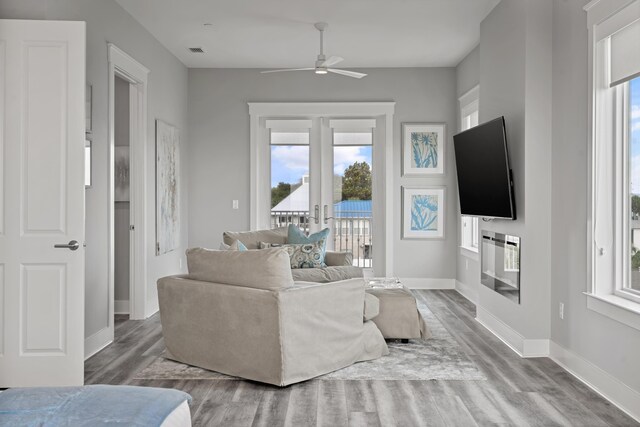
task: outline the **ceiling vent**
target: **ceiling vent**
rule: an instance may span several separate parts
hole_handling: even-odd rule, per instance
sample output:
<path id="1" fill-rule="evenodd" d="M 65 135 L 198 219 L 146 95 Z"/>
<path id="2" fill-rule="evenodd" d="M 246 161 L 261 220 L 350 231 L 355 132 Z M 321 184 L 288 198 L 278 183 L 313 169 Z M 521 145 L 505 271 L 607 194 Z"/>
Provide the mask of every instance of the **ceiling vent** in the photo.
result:
<path id="1" fill-rule="evenodd" d="M 188 50 L 192 53 L 205 53 L 204 49 L 201 47 L 189 47 Z"/>

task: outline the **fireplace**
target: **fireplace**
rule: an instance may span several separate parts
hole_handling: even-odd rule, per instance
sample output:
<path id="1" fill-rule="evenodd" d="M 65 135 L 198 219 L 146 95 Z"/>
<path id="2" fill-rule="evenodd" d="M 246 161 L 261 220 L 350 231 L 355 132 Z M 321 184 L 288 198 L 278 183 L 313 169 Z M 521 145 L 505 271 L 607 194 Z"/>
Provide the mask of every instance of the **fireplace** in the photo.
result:
<path id="1" fill-rule="evenodd" d="M 482 234 L 481 271 L 481 283 L 485 286 L 497 292 L 516 303 L 520 304 L 520 239 L 519 237 L 483 230 Z"/>

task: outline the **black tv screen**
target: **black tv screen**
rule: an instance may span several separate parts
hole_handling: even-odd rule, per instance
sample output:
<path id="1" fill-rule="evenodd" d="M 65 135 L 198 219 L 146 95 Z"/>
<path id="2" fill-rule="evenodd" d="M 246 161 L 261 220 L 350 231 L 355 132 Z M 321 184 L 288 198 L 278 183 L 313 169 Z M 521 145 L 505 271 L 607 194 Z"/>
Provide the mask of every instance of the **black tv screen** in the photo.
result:
<path id="1" fill-rule="evenodd" d="M 461 213 L 465 215 L 492 218 L 516 219 L 515 199 L 507 148 L 506 133 L 504 117 L 501 117 L 454 135 L 454 142 Z"/>

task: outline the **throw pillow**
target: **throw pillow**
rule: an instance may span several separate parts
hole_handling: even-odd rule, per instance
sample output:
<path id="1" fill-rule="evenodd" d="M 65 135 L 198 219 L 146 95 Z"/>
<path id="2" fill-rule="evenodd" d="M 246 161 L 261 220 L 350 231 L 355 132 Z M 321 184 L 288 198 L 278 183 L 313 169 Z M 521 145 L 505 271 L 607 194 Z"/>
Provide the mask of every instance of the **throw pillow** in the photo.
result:
<path id="1" fill-rule="evenodd" d="M 248 250 L 246 246 L 239 240 L 236 240 L 230 245 L 228 250 L 235 251 L 246 251 Z"/>
<path id="2" fill-rule="evenodd" d="M 262 242 L 263 241 L 259 242 L 259 249 L 265 249 L 272 248 L 281 247 L 285 244 L 278 243 L 274 243 Z"/>
<path id="3" fill-rule="evenodd" d="M 322 249 L 323 263 L 326 250 L 326 240 L 330 232 L 330 228 L 326 228 L 316 233 L 306 236 L 304 232 L 298 227 L 296 225 L 290 224 L 288 227 L 288 237 L 287 244 L 301 244 L 319 242 L 317 241 L 323 240 L 325 244 L 324 243 Z"/>
<path id="4" fill-rule="evenodd" d="M 325 247 L 324 239 L 317 242 L 300 244 L 287 244 L 282 246 L 289 255 L 290 259 L 291 269 L 308 268 L 319 268 L 326 267 L 324 260 L 323 248 Z"/>

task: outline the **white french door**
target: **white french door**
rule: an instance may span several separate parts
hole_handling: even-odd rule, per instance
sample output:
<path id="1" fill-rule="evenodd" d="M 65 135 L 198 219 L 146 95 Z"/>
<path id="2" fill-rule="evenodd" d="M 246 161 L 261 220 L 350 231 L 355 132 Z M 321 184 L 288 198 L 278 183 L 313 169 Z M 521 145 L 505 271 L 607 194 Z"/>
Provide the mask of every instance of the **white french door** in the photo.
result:
<path id="1" fill-rule="evenodd" d="M 84 220 L 85 48 L 85 24 L 80 22 L 0 20 L 0 146 L 2 154 L 0 179 L 0 387 L 72 385 L 83 385 L 84 347 Z"/>
<path id="2" fill-rule="evenodd" d="M 304 204 L 308 217 L 306 229 L 313 232 L 329 226 L 332 230 L 329 246 L 339 250 L 352 250 L 357 263 L 369 259 L 377 276 L 393 275 L 394 214 L 393 195 L 393 118 L 395 102 L 249 102 L 250 128 L 250 226 L 252 230 L 263 229 L 287 224 L 288 217 L 283 209 L 278 219 L 275 213 L 272 195 L 282 193 L 277 188 L 281 180 L 276 176 L 272 176 L 272 170 L 282 170 L 284 166 L 272 164 L 272 150 L 279 150 L 288 165 L 298 165 L 297 169 L 303 169 L 298 161 L 302 157 L 294 155 L 291 148 L 283 149 L 286 145 L 300 146 L 307 145 L 307 149 L 297 149 L 299 153 L 308 150 L 304 161 L 308 168 L 308 202 Z M 359 152 L 362 145 L 366 145 L 362 139 L 353 142 L 354 135 L 340 135 L 354 133 L 369 134 L 371 158 L 371 183 L 370 218 L 361 218 L 362 222 L 355 222 L 355 218 L 346 218 L 354 221 L 352 229 L 370 233 L 371 243 L 360 241 L 357 248 L 350 249 L 340 246 L 337 223 L 345 214 L 343 206 L 336 206 L 344 197 L 338 186 L 334 186 L 334 175 L 341 175 L 343 183 L 345 170 L 339 167 L 353 165 L 355 160 L 362 161 L 364 156 L 356 157 L 337 166 L 335 160 L 344 154 L 338 151 Z M 278 135 L 273 139 L 274 131 L 298 133 L 294 144 L 278 144 Z M 283 179 L 284 194 L 279 195 L 278 203 L 290 195 L 297 197 L 304 194 L 292 192 L 299 186 L 287 186 Z M 299 170 L 292 178 L 304 184 L 305 170 Z M 350 197 L 356 199 L 366 199 L 366 194 Z M 347 203 L 348 208 L 363 207 Z M 288 129 L 286 123 L 295 123 Z M 304 142 L 297 138 L 304 135 Z"/>
<path id="3" fill-rule="evenodd" d="M 269 207 L 270 227 L 275 228 L 294 224 L 311 233 L 327 228 L 331 230 L 326 244 L 328 249 L 352 252 L 355 266 L 373 267 L 373 144 L 376 119 L 334 119 L 327 117 L 315 117 L 307 119 L 265 119 L 269 140 L 269 164 L 270 202 Z"/>

